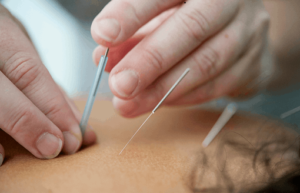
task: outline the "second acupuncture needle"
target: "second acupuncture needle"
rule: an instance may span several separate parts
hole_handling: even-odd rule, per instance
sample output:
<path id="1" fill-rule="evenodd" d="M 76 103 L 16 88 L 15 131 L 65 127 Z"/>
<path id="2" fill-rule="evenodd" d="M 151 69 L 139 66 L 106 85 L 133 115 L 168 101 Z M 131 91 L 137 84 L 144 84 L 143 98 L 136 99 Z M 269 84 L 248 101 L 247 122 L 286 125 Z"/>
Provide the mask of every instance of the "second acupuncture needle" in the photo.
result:
<path id="1" fill-rule="evenodd" d="M 133 135 L 124 147 L 119 154 L 120 155 L 124 150 L 130 142 L 142 127 L 147 121 L 155 112 L 163 102 L 170 94 L 181 81 L 187 74 L 190 70 L 190 68 L 187 68 L 184 72 L 180 77 L 174 84 L 171 88 L 161 100 L 157 105 L 152 111 L 150 115 L 148 117 L 138 129 Z"/>

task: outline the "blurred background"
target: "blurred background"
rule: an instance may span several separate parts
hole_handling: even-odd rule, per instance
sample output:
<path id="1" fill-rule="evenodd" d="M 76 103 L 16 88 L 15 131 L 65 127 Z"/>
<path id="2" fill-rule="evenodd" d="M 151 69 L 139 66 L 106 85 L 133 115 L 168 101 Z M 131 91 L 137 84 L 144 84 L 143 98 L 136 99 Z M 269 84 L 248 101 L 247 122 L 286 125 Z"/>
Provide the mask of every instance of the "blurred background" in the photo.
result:
<path id="1" fill-rule="evenodd" d="M 92 52 L 97 45 L 91 37 L 90 28 L 92 20 L 103 8 L 110 0 L 4 0 L 0 1 L 16 17 L 23 23 L 39 53 L 42 60 L 57 83 L 64 88 L 67 93 L 70 97 L 81 97 L 87 95 L 92 84 L 96 71 L 96 67 L 92 60 Z M 300 124 L 300 91 L 287 91 L 275 94 L 261 93 L 246 101 L 236 102 L 241 110 L 264 115 L 283 120 L 296 130 L 300 132 L 299 128 Z M 112 95 L 108 85 L 108 74 L 106 73 L 100 85 L 98 96 L 102 99 L 111 99 Z M 224 98 L 204 104 L 195 106 L 196 107 L 223 108 L 230 100 Z M 283 114 L 295 108 L 295 112 L 288 116 Z"/>

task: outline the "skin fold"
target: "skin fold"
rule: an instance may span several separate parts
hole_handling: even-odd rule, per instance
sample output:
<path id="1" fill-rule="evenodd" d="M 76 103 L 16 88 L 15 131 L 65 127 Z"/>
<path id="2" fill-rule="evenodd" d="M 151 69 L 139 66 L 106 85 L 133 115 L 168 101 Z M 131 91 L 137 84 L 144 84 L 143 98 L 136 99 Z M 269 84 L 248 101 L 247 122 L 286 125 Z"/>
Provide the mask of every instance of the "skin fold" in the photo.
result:
<path id="1" fill-rule="evenodd" d="M 223 130 L 207 148 L 203 149 L 201 143 L 219 116 L 221 112 L 209 110 L 176 108 L 161 108 L 148 121 L 120 156 L 118 154 L 136 130 L 148 115 L 144 115 L 134 119 L 124 119 L 114 111 L 111 102 L 103 101 L 96 101 L 90 120 L 98 139 L 97 143 L 88 147 L 84 147 L 77 153 L 69 156 L 61 155 L 54 159 L 48 160 L 38 160 L 6 134 L 0 131 L 0 140 L 6 150 L 6 158 L 4 164 L 0 169 L 0 192 L 51 192 L 55 193 L 66 192 L 131 192 L 192 192 L 195 188 L 200 189 L 211 188 L 223 183 L 221 179 L 222 168 L 226 171 L 236 188 L 248 188 L 249 184 L 257 186 L 268 181 L 268 177 L 264 174 L 265 169 L 258 160 L 255 171 L 252 167 L 253 158 L 242 151 L 227 146 L 224 148 L 221 142 L 227 139 L 234 140 L 243 145 L 251 144 L 251 147 L 259 148 L 261 144 L 278 138 L 291 141 L 295 140 L 296 134 L 277 121 L 273 121 L 262 117 L 245 114 L 236 114 L 227 124 Z M 280 152 L 272 156 L 271 163 L 278 164 L 279 160 L 293 160 L 293 151 Z M 85 100 L 76 100 L 76 104 L 82 112 L 84 110 Z M 280 175 L 290 168 L 282 167 L 283 169 L 276 170 L 276 175 Z M 208 163 L 203 165 L 204 156 Z M 205 178 L 201 177 L 204 171 Z"/>

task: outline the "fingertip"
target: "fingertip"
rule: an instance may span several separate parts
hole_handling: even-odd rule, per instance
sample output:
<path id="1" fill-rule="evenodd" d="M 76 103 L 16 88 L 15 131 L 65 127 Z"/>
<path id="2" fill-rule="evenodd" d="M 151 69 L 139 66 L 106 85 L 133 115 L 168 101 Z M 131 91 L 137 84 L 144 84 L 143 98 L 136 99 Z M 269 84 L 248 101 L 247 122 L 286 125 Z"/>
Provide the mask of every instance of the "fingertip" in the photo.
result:
<path id="1" fill-rule="evenodd" d="M 46 132 L 42 134 L 41 134 L 37 140 L 36 143 L 36 147 L 37 149 L 43 157 L 38 156 L 36 157 L 47 159 L 51 159 L 56 157 L 61 152 L 62 146 L 63 143 L 61 138 L 50 133 Z"/>
<path id="2" fill-rule="evenodd" d="M 92 56 L 94 64 L 97 66 L 98 62 L 99 64 L 100 58 L 97 53 L 98 51 L 98 47 L 100 46 L 96 47 L 93 51 Z"/>
<path id="3" fill-rule="evenodd" d="M 121 31 L 121 26 L 118 20 L 117 20 L 113 18 L 100 18 L 96 17 L 92 24 L 91 29 L 91 33 L 94 40 L 99 44 L 104 46 L 109 47 L 113 45 L 115 40 L 117 39 Z"/>
<path id="4" fill-rule="evenodd" d="M 67 154 L 71 154 L 75 153 L 79 149 L 82 142 L 82 138 L 81 131 L 79 125 L 80 120 L 82 115 L 81 114 L 74 102 L 69 98 L 62 88 L 60 88 L 61 91 L 67 103 L 76 119 L 77 120 L 75 124 L 73 122 L 73 126 L 69 127 L 69 129 L 63 132 L 64 142 L 63 152 Z"/>
<path id="5" fill-rule="evenodd" d="M 89 125 L 88 125 L 83 138 L 83 145 L 90 145 L 96 142 L 97 136 L 96 138 L 96 134 L 93 128 Z"/>
<path id="6" fill-rule="evenodd" d="M 136 92 L 136 91 L 140 83 L 140 78 L 139 74 L 136 71 L 128 69 L 119 72 L 115 74 L 112 74 L 109 78 L 109 85 L 113 93 L 120 98 L 126 99 L 128 100 L 132 98 L 139 93 Z"/>
<path id="7" fill-rule="evenodd" d="M 135 116 L 137 115 L 134 115 L 139 106 L 138 103 L 135 102 L 133 98 L 133 100 L 125 100 L 115 97 L 114 97 L 112 101 L 113 105 L 115 109 L 120 115 L 124 117 L 131 118 Z"/>
<path id="8" fill-rule="evenodd" d="M 105 69 L 106 72 L 110 72 L 115 65 L 117 64 L 116 59 L 116 55 L 115 50 L 114 48 L 110 48 L 108 55 L 108 60 Z M 100 61 L 101 57 L 102 56 L 104 55 L 107 48 L 100 45 L 94 49 L 92 56 L 93 58 L 93 60 L 96 66 L 98 66 Z"/>
<path id="9" fill-rule="evenodd" d="M 94 49 L 92 57 L 93 57 L 93 60 L 96 66 L 98 66 L 101 56 L 104 55 L 104 54 L 106 50 L 106 48 L 100 45 L 98 46 Z"/>
<path id="10" fill-rule="evenodd" d="M 62 149 L 65 154 L 73 154 L 78 151 L 82 143 L 82 136 L 80 131 L 79 126 L 77 126 L 67 131 L 65 131 L 63 132 L 64 140 L 64 144 L 63 149 Z"/>

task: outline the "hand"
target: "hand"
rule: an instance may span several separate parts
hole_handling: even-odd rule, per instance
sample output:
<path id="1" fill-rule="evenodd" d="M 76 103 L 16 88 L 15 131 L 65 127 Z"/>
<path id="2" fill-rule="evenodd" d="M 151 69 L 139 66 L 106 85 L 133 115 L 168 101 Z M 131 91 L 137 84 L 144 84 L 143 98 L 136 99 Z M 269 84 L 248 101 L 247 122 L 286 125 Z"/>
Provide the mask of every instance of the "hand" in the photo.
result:
<path id="1" fill-rule="evenodd" d="M 266 85 L 272 72 L 272 64 L 267 47 L 267 36 L 269 20 L 269 16 L 260 0 L 190 0 L 185 3 L 180 0 L 143 0 L 116 0 L 110 2 L 94 20 L 91 28 L 93 39 L 102 46 L 97 47 L 94 53 L 94 61 L 98 62 L 105 49 L 103 46 L 111 47 L 106 71 L 110 71 L 109 85 L 112 91 L 116 97 L 112 100 L 114 105 L 121 115 L 128 117 L 134 117 L 146 112 L 152 110 L 188 66 L 192 70 L 166 100 L 165 105 L 181 105 L 202 103 L 215 98 L 227 95 L 238 97 L 253 93 Z"/>
<path id="2" fill-rule="evenodd" d="M 0 128 L 11 136 L 35 156 L 38 158 L 53 158 L 57 156 L 61 150 L 68 154 L 75 153 L 82 144 L 88 144 L 95 141 L 95 133 L 90 130 L 86 133 L 83 141 L 79 128 L 80 114 L 68 98 L 59 88 L 53 80 L 45 67 L 39 57 L 23 26 L 0 4 L 0 106 Z M 0 144 L 0 163 L 1 161 L 1 156 L 4 157 L 4 149 Z"/>

